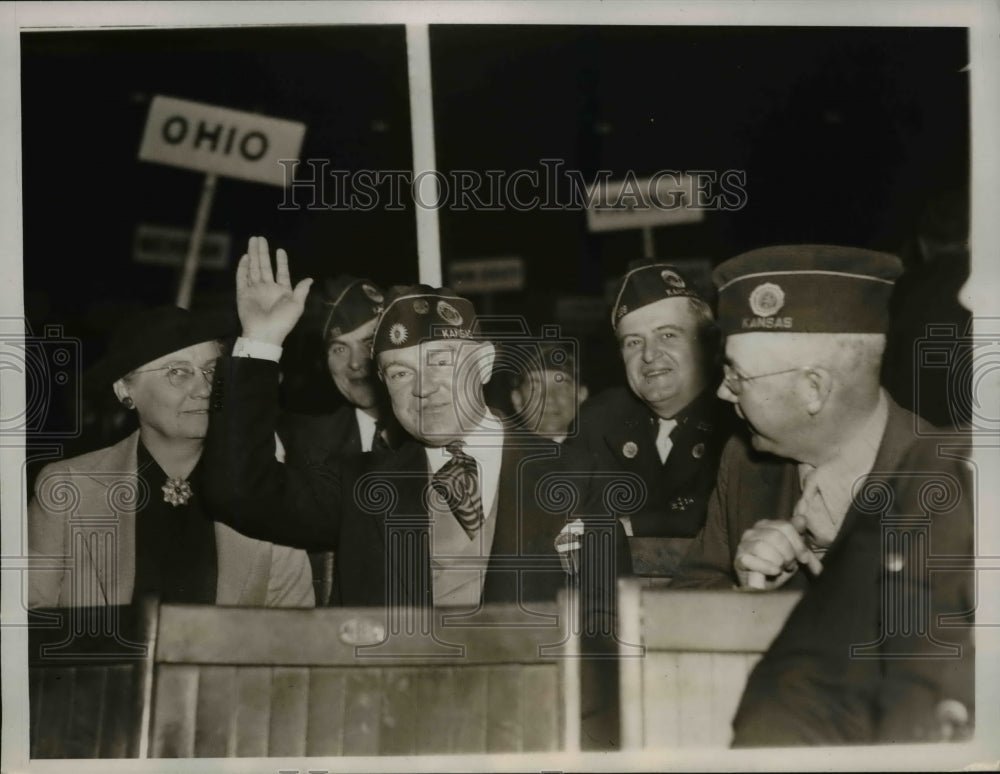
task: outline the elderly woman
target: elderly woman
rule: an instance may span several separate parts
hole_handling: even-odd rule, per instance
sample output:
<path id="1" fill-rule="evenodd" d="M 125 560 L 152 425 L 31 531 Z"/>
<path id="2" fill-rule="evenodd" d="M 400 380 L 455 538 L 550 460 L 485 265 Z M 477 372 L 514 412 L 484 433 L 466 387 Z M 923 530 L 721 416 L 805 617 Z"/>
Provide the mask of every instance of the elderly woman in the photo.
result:
<path id="1" fill-rule="evenodd" d="M 47 466 L 39 475 L 28 511 L 29 547 L 31 558 L 29 605 L 33 607 L 69 607 L 126 604 L 147 594 L 156 594 L 164 602 L 261 606 L 313 606 L 314 600 L 310 567 L 305 552 L 250 539 L 211 519 L 198 492 L 199 462 L 207 429 L 214 364 L 222 349 L 216 338 L 224 332 L 219 323 L 172 306 L 147 310 L 120 328 L 112 338 L 107 357 L 93 369 L 92 377 L 113 389 L 118 401 L 137 414 L 139 429 L 113 446 Z"/>

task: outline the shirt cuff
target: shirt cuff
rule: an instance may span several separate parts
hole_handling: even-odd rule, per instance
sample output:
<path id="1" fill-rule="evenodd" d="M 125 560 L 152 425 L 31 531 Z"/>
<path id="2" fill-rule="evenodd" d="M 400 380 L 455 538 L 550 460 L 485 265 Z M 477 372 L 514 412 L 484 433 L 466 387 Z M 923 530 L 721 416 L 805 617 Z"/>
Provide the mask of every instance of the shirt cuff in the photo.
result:
<path id="1" fill-rule="evenodd" d="M 264 342 L 256 341 L 245 338 L 241 336 L 237 338 L 232 351 L 232 357 L 245 357 L 254 358 L 279 362 L 283 349 L 280 345 L 276 345 Z"/>

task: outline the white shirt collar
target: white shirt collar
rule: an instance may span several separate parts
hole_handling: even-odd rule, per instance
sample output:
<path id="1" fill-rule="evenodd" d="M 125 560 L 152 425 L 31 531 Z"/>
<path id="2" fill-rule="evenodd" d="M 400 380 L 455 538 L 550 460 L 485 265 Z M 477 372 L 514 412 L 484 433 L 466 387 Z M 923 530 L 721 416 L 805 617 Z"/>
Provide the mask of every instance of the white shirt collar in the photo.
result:
<path id="1" fill-rule="evenodd" d="M 376 425 L 376 419 L 372 417 L 361 408 L 355 407 L 355 414 L 360 436 L 362 452 L 368 452 L 372 450 L 373 443 Z"/>
<path id="2" fill-rule="evenodd" d="M 461 439 L 465 445 L 463 450 L 477 461 L 480 475 L 480 485 L 484 515 L 488 518 L 493 509 L 493 505 L 498 490 L 504 439 L 504 431 L 502 423 L 491 413 L 487 412 L 478 425 Z M 437 473 L 451 457 L 444 447 L 425 447 L 425 452 L 431 474 Z"/>
<path id="3" fill-rule="evenodd" d="M 859 432 L 842 445 L 834 457 L 816 468 L 814 476 L 824 501 L 834 518 L 843 519 L 852 503 L 854 486 L 871 472 L 886 429 L 888 418 L 888 403 L 884 390 L 880 390 L 878 402 L 874 411 Z M 814 467 L 801 463 L 798 467 L 800 483 Z"/>

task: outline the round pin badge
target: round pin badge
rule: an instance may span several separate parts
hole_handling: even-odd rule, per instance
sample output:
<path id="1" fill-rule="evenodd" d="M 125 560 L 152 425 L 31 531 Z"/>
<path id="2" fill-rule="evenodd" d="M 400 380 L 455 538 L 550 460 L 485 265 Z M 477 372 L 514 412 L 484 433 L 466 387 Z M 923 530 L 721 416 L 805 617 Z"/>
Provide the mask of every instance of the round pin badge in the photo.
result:
<path id="1" fill-rule="evenodd" d="M 706 448 L 704 443 L 697 443 L 692 449 L 691 454 L 695 459 L 699 459 L 703 457 L 705 453 Z"/>
<path id="2" fill-rule="evenodd" d="M 627 441 L 622 448 L 622 453 L 626 458 L 631 459 L 635 458 L 638 453 L 638 447 L 636 443 L 632 441 Z"/>
<path id="3" fill-rule="evenodd" d="M 438 315 L 448 324 L 458 326 L 463 323 L 463 318 L 456 308 L 445 301 L 439 300 L 436 307 Z"/>
<path id="4" fill-rule="evenodd" d="M 367 295 L 369 299 L 378 304 L 383 303 L 384 299 L 383 295 L 379 291 L 379 290 L 372 285 L 364 282 L 361 287 L 363 292 Z"/>
<path id="5" fill-rule="evenodd" d="M 682 277 L 677 272 L 670 270 L 663 270 L 660 274 L 662 280 L 668 289 L 669 290 L 677 291 L 686 289 L 686 285 Z"/>
<path id="6" fill-rule="evenodd" d="M 428 302 L 424 299 L 418 299 L 413 302 L 413 309 L 416 313 L 421 315 L 425 314 L 429 311 L 429 307 Z"/>

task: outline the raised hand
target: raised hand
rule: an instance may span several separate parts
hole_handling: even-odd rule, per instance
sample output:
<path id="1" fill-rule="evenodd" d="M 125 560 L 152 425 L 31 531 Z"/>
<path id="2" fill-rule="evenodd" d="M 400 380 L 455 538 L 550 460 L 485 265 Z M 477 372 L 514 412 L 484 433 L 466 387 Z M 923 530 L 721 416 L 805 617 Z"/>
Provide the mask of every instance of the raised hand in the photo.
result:
<path id="1" fill-rule="evenodd" d="M 783 520 L 761 520 L 743 534 L 734 559 L 734 567 L 741 586 L 752 589 L 770 590 L 782 586 L 798 570 L 799 564 L 805 564 L 815 574 L 822 572 L 822 564 L 805 543 L 800 533 L 791 522 Z"/>
<path id="2" fill-rule="evenodd" d="M 240 260 L 236 277 L 236 291 L 238 312 L 242 326 L 242 336 L 255 341 L 280 345 L 301 316 L 312 279 L 303 279 L 292 289 L 286 252 L 281 248 L 276 251 L 276 273 L 272 272 L 271 262 L 267 240 L 263 237 L 250 237 L 247 250 Z"/>

